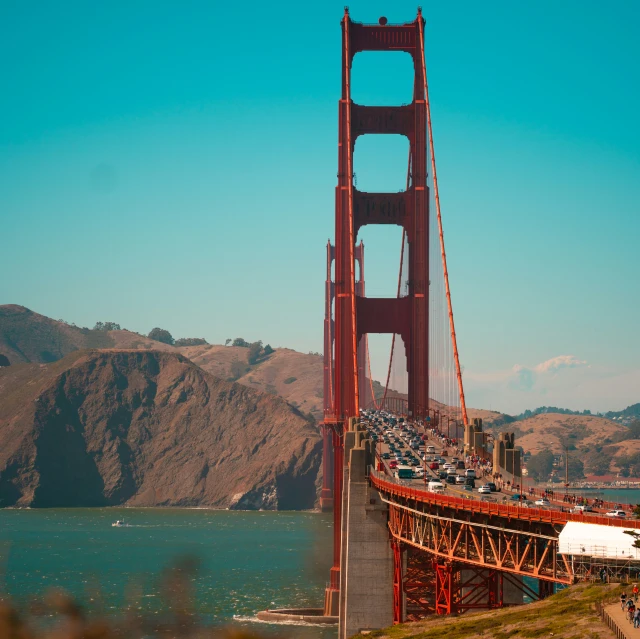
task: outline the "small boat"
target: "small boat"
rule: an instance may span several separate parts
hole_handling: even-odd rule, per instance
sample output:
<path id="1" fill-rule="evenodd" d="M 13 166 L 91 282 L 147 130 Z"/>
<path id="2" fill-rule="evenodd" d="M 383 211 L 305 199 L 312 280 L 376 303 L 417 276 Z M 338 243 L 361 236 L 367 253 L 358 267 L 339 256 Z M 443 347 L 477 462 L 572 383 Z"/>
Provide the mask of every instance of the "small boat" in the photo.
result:
<path id="1" fill-rule="evenodd" d="M 125 523 L 124 519 L 120 520 L 116 520 L 116 522 L 112 523 L 112 527 L 126 527 L 129 525 Z"/>

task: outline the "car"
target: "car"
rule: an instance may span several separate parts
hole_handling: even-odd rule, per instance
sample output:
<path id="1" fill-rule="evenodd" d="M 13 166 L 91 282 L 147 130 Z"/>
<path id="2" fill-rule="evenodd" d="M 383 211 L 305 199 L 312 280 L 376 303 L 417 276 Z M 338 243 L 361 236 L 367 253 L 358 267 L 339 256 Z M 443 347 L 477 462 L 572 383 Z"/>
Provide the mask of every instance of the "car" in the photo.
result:
<path id="1" fill-rule="evenodd" d="M 475 488 L 475 479 L 473 478 L 465 478 L 465 485 L 472 487 L 470 488 Z"/>
<path id="2" fill-rule="evenodd" d="M 465 470 L 465 476 L 475 478 L 476 476 L 475 470 L 470 468 Z"/>
<path id="3" fill-rule="evenodd" d="M 465 491 L 472 491 L 473 489 L 471 485 L 466 484 L 461 488 Z"/>
<path id="4" fill-rule="evenodd" d="M 448 475 L 446 478 L 446 483 L 449 484 L 455 484 L 456 482 L 456 477 L 452 475 Z"/>
<path id="5" fill-rule="evenodd" d="M 548 507 L 551 506 L 551 502 L 544 498 L 540 498 L 534 502 L 536 506 Z"/>
<path id="6" fill-rule="evenodd" d="M 607 517 L 620 518 L 624 518 L 626 517 L 626 513 L 622 510 L 620 510 L 614 509 L 607 512 L 606 515 Z"/>
<path id="7" fill-rule="evenodd" d="M 447 478 L 448 476 L 447 472 L 445 471 L 440 471 L 438 474 L 440 480 L 443 480 Z"/>
<path id="8" fill-rule="evenodd" d="M 577 505 L 573 507 L 573 512 L 579 513 L 580 512 L 593 512 L 592 506 L 590 505 Z"/>
<path id="9" fill-rule="evenodd" d="M 478 488 L 478 493 L 481 494 L 489 494 L 491 493 L 491 489 L 486 485 L 483 485 Z"/>
<path id="10" fill-rule="evenodd" d="M 393 469 L 397 468 L 398 464 L 398 462 L 394 460 L 393 460 L 389 462 L 389 466 L 392 470 Z"/>
<path id="11" fill-rule="evenodd" d="M 492 492 L 497 492 L 497 488 L 495 483 L 493 482 L 487 482 L 486 485 L 489 486 Z"/>
<path id="12" fill-rule="evenodd" d="M 513 494 L 510 499 L 513 501 L 521 501 L 526 499 L 526 496 L 521 494 Z"/>
<path id="13" fill-rule="evenodd" d="M 411 463 L 412 466 L 416 466 L 416 467 L 420 466 L 420 464 L 419 460 L 415 459 L 412 459 L 410 463 Z"/>
<path id="14" fill-rule="evenodd" d="M 457 457 L 452 457 L 451 459 L 451 463 L 457 463 L 459 460 L 459 458 Z"/>
<path id="15" fill-rule="evenodd" d="M 456 480 L 455 478 L 456 484 L 459 484 L 464 485 L 466 480 L 464 476 L 460 475 L 456 475 Z"/>
<path id="16" fill-rule="evenodd" d="M 465 462 L 461 460 L 459 460 L 456 464 L 457 469 L 462 470 L 466 469 L 465 468 Z"/>
<path id="17" fill-rule="evenodd" d="M 390 459 L 391 456 L 390 453 L 386 452 L 382 454 L 382 458 L 386 460 Z"/>
<path id="18" fill-rule="evenodd" d="M 431 456 L 424 455 L 422 460 L 429 463 L 434 461 L 433 457 Z"/>

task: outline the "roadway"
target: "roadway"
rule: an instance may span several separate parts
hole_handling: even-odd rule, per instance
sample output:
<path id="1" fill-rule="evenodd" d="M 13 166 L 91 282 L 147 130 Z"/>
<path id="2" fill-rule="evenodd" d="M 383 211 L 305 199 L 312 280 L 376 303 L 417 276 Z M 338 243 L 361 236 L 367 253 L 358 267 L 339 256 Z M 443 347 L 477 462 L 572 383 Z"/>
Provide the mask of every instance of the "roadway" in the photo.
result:
<path id="1" fill-rule="evenodd" d="M 440 437 L 432 433 L 430 427 L 414 423 L 410 423 L 425 445 L 425 453 L 411 448 L 409 443 L 413 436 L 405 430 L 395 429 L 387 424 L 383 424 L 381 433 L 375 430 L 369 431 L 378 434 L 379 439 L 376 445 L 379 461 L 383 464 L 385 471 L 390 477 L 394 477 L 395 469 L 390 467 L 390 462 L 395 460 L 395 455 L 391 450 L 389 444 L 384 442 L 383 437 L 386 431 L 393 431 L 393 436 L 398 441 L 390 440 L 403 455 L 405 460 L 404 465 L 410 465 L 415 459 L 419 464 L 411 466 L 416 470 L 421 468 L 424 472 L 424 477 L 397 480 L 399 484 L 415 488 L 425 488 L 427 483 L 432 479 L 439 480 L 446 486 L 446 494 L 485 501 L 498 501 L 498 493 L 486 494 L 479 494 L 477 490 L 479 486 L 491 480 L 491 478 L 482 478 L 483 471 L 470 464 L 465 464 L 465 469 L 456 469 L 456 476 L 464 476 L 465 470 L 472 467 L 478 475 L 475 480 L 475 490 L 465 490 L 461 484 L 448 484 L 445 479 L 440 480 L 439 474 L 442 470 L 443 462 L 439 464 L 440 468 L 436 471 L 429 468 L 430 463 L 437 459 L 443 459 L 451 464 L 453 459 L 465 461 L 465 456 L 457 452 L 460 445 L 451 447 L 444 445 Z M 436 453 L 426 453 L 426 446 L 433 446 Z M 385 453 L 390 454 L 390 459 L 382 459 Z M 426 463 L 422 458 L 423 454 L 427 457 Z M 404 455 L 408 452 L 409 456 Z"/>
<path id="2" fill-rule="evenodd" d="M 395 455 L 383 438 L 387 431 L 392 431 L 391 441 L 403 455 L 407 466 L 407 461 L 417 460 L 418 464 L 411 467 L 424 470 L 424 476 L 412 479 L 394 479 L 397 483 L 416 489 L 425 489 L 430 479 L 440 480 L 446 487 L 445 494 L 470 499 L 493 502 L 497 502 L 568 512 L 571 506 L 558 499 L 551 499 L 549 505 L 537 506 L 533 502 L 540 498 L 540 491 L 536 491 L 536 495 L 522 502 L 511 499 L 515 493 L 502 487 L 502 491 L 496 491 L 489 494 L 478 494 L 478 487 L 493 480 L 490 475 L 483 476 L 484 470 L 473 464 L 465 464 L 465 470 L 472 467 L 476 472 L 475 489 L 466 491 L 461 484 L 449 484 L 439 477 L 444 462 L 441 461 L 439 470 L 433 470 L 428 467 L 432 460 L 440 458 L 450 462 L 455 457 L 464 461 L 466 456 L 456 451 L 462 446 L 446 447 L 439 435 L 433 434 L 430 426 L 404 421 L 405 430 L 401 430 L 398 423 L 396 428 L 383 422 L 379 431 L 380 424 L 374 424 L 372 420 L 379 419 L 382 415 L 374 413 L 368 421 L 365 417 L 365 423 L 370 433 L 377 433 L 379 438 L 376 447 L 379 461 L 384 467 L 386 474 L 393 478 L 395 469 L 390 467 L 390 462 L 395 459 Z M 425 452 L 427 446 L 435 446 L 435 454 L 424 453 L 427 458 L 426 462 L 422 459 L 423 453 L 410 447 L 411 435 L 407 435 L 407 425 L 414 429 L 425 445 Z M 592 512 L 586 511 L 583 515 L 601 517 L 606 510 L 596 508 Z M 455 474 L 464 476 L 464 470 L 458 469 Z M 387 413 L 389 418 L 398 420 L 398 416 Z M 385 453 L 390 453 L 390 459 L 382 459 Z M 404 455 L 407 451 L 411 454 L 408 457 Z M 636 519 L 632 516 L 627 519 Z"/>

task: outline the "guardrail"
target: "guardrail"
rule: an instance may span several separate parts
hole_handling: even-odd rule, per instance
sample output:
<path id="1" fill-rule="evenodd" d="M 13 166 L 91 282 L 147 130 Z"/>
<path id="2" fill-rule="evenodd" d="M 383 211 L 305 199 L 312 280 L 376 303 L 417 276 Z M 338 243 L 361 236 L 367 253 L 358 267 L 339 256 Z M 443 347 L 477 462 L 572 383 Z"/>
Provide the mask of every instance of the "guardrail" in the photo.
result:
<path id="1" fill-rule="evenodd" d="M 549 523 L 565 524 L 569 521 L 598 524 L 621 528 L 631 528 L 640 529 L 640 521 L 630 521 L 593 515 L 575 514 L 535 508 L 501 504 L 445 495 L 402 485 L 380 472 L 372 468 L 369 473 L 370 483 L 380 490 L 389 494 L 421 502 L 437 505 L 444 505 L 454 508 L 481 514 L 494 515 L 511 519 Z"/>

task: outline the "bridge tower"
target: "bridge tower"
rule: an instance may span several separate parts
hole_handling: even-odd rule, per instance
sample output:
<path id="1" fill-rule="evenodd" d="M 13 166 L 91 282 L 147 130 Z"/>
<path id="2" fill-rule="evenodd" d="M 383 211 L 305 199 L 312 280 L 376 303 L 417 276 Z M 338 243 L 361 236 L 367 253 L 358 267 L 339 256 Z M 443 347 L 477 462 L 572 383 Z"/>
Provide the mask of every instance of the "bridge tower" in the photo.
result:
<path id="1" fill-rule="evenodd" d="M 327 310 L 325 314 L 325 374 L 333 376 L 331 387 L 325 390 L 331 394 L 331 405 L 326 407 L 324 426 L 331 429 L 333 441 L 334 551 L 331 579 L 325 599 L 325 615 L 337 615 L 341 577 L 341 561 L 346 562 L 340 547 L 347 532 L 342 519 L 345 474 L 344 455 L 345 433 L 358 428 L 356 424 L 363 401 L 364 347 L 367 333 L 391 333 L 401 336 L 405 348 L 408 377 L 408 414 L 415 418 L 428 417 L 429 403 L 429 195 L 427 183 L 427 129 L 423 35 L 424 22 L 420 10 L 414 22 L 391 26 L 384 18 L 374 25 L 352 22 L 346 8 L 342 24 L 342 93 L 339 105 L 338 174 L 335 211 L 335 248 L 328 247 L 328 281 L 330 286 L 330 260 L 335 259 L 335 272 L 332 290 L 327 290 Z M 363 266 L 363 250 L 355 244 L 359 229 L 366 224 L 394 224 L 404 229 L 408 245 L 408 295 L 396 298 L 369 298 L 364 295 L 364 281 L 356 282 L 356 260 Z M 354 56 L 361 51 L 406 51 L 414 60 L 414 98 L 411 104 L 403 106 L 366 106 L 355 104 L 351 98 L 351 69 Z M 398 134 L 407 137 L 410 147 L 409 183 L 406 191 L 399 193 L 371 193 L 359 191 L 353 184 L 353 155 L 357 137 L 368 134 Z M 331 297 L 334 302 L 333 323 L 330 316 Z"/>

